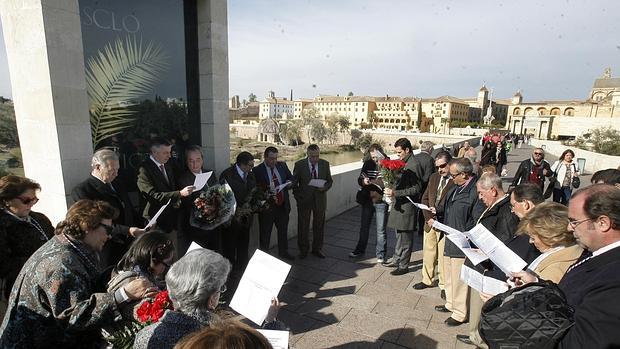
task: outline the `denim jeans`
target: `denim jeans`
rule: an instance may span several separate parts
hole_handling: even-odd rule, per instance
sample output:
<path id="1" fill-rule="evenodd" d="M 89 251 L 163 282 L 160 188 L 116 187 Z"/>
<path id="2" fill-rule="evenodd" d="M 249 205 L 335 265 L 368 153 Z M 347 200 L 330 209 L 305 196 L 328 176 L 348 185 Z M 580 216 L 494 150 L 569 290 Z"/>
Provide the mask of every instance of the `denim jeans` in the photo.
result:
<path id="1" fill-rule="evenodd" d="M 553 191 L 553 201 L 556 202 L 560 203 L 566 206 L 567 206 L 570 199 L 572 195 L 572 187 L 568 187 L 554 188 Z"/>
<path id="2" fill-rule="evenodd" d="M 384 259 L 387 248 L 387 242 L 386 227 L 388 216 L 387 210 L 388 206 L 385 202 L 380 202 L 375 204 L 369 203 L 362 205 L 360 236 L 354 252 L 357 253 L 364 253 L 366 249 L 368 241 L 371 222 L 374 213 L 376 217 L 377 238 L 376 251 L 376 257 Z"/>

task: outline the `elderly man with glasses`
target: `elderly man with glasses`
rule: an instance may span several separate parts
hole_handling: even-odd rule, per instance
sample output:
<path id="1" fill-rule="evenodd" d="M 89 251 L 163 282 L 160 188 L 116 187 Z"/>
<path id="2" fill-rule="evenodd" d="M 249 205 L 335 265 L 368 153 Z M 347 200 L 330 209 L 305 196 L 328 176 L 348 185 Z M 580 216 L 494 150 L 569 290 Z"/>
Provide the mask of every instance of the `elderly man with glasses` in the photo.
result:
<path id="1" fill-rule="evenodd" d="M 538 185 L 544 193 L 544 187 L 545 177 L 550 177 L 554 174 L 551 170 L 550 165 L 544 158 L 544 150 L 541 148 L 535 148 L 533 152 L 532 157 L 521 162 L 514 176 L 511 186 L 511 188 L 524 183 L 532 183 Z"/>

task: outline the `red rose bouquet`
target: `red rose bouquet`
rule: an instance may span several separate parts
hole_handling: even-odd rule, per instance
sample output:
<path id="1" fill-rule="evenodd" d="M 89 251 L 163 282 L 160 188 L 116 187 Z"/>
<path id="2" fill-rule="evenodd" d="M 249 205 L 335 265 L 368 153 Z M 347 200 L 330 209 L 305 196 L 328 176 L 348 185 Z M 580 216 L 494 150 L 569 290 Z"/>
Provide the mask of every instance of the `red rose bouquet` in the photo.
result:
<path id="1" fill-rule="evenodd" d="M 167 309 L 173 310 L 172 303 L 168 295 L 168 291 L 161 291 L 152 299 L 148 299 L 143 302 L 136 311 L 139 322 L 124 323 L 123 325 L 110 329 L 102 329 L 103 338 L 114 348 L 128 349 L 133 347 L 136 334 L 145 327 L 160 320 Z"/>
<path id="2" fill-rule="evenodd" d="M 397 176 L 400 172 L 406 165 L 405 161 L 400 160 L 382 159 L 379 164 L 381 175 L 385 188 L 393 189 L 395 185 L 396 179 Z M 384 199 L 388 205 L 391 203 L 391 199 L 388 197 L 384 197 Z"/>

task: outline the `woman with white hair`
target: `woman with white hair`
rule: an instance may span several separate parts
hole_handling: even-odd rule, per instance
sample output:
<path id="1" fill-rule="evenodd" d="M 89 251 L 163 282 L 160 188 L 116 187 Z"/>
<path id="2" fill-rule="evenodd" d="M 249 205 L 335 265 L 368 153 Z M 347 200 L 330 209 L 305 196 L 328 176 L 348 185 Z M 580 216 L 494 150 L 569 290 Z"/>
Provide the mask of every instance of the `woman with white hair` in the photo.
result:
<path id="1" fill-rule="evenodd" d="M 167 287 L 174 309 L 166 312 L 159 322 L 149 325 L 137 333 L 134 345 L 134 349 L 159 349 L 172 348 L 185 336 L 220 320 L 215 311 L 221 296 L 226 290 L 225 284 L 231 269 L 231 263 L 218 253 L 207 249 L 197 249 L 188 253 L 172 265 L 165 278 Z M 278 304 L 276 299 L 267 316 L 266 323 L 274 323 L 277 312 Z"/>

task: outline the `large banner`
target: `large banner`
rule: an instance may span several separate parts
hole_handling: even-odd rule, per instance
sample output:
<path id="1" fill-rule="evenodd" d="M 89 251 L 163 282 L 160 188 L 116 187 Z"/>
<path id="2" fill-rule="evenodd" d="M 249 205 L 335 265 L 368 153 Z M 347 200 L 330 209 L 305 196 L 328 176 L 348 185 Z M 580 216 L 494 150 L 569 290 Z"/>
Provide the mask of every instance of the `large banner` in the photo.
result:
<path id="1" fill-rule="evenodd" d="M 186 29 L 183 0 L 79 0 L 80 14 L 93 145 L 95 149 L 110 147 L 117 149 L 121 156 L 121 168 L 135 169 L 148 152 L 148 143 L 153 137 L 162 136 L 174 142 L 174 154 L 178 157 L 189 140 L 189 126 L 186 59 Z"/>

